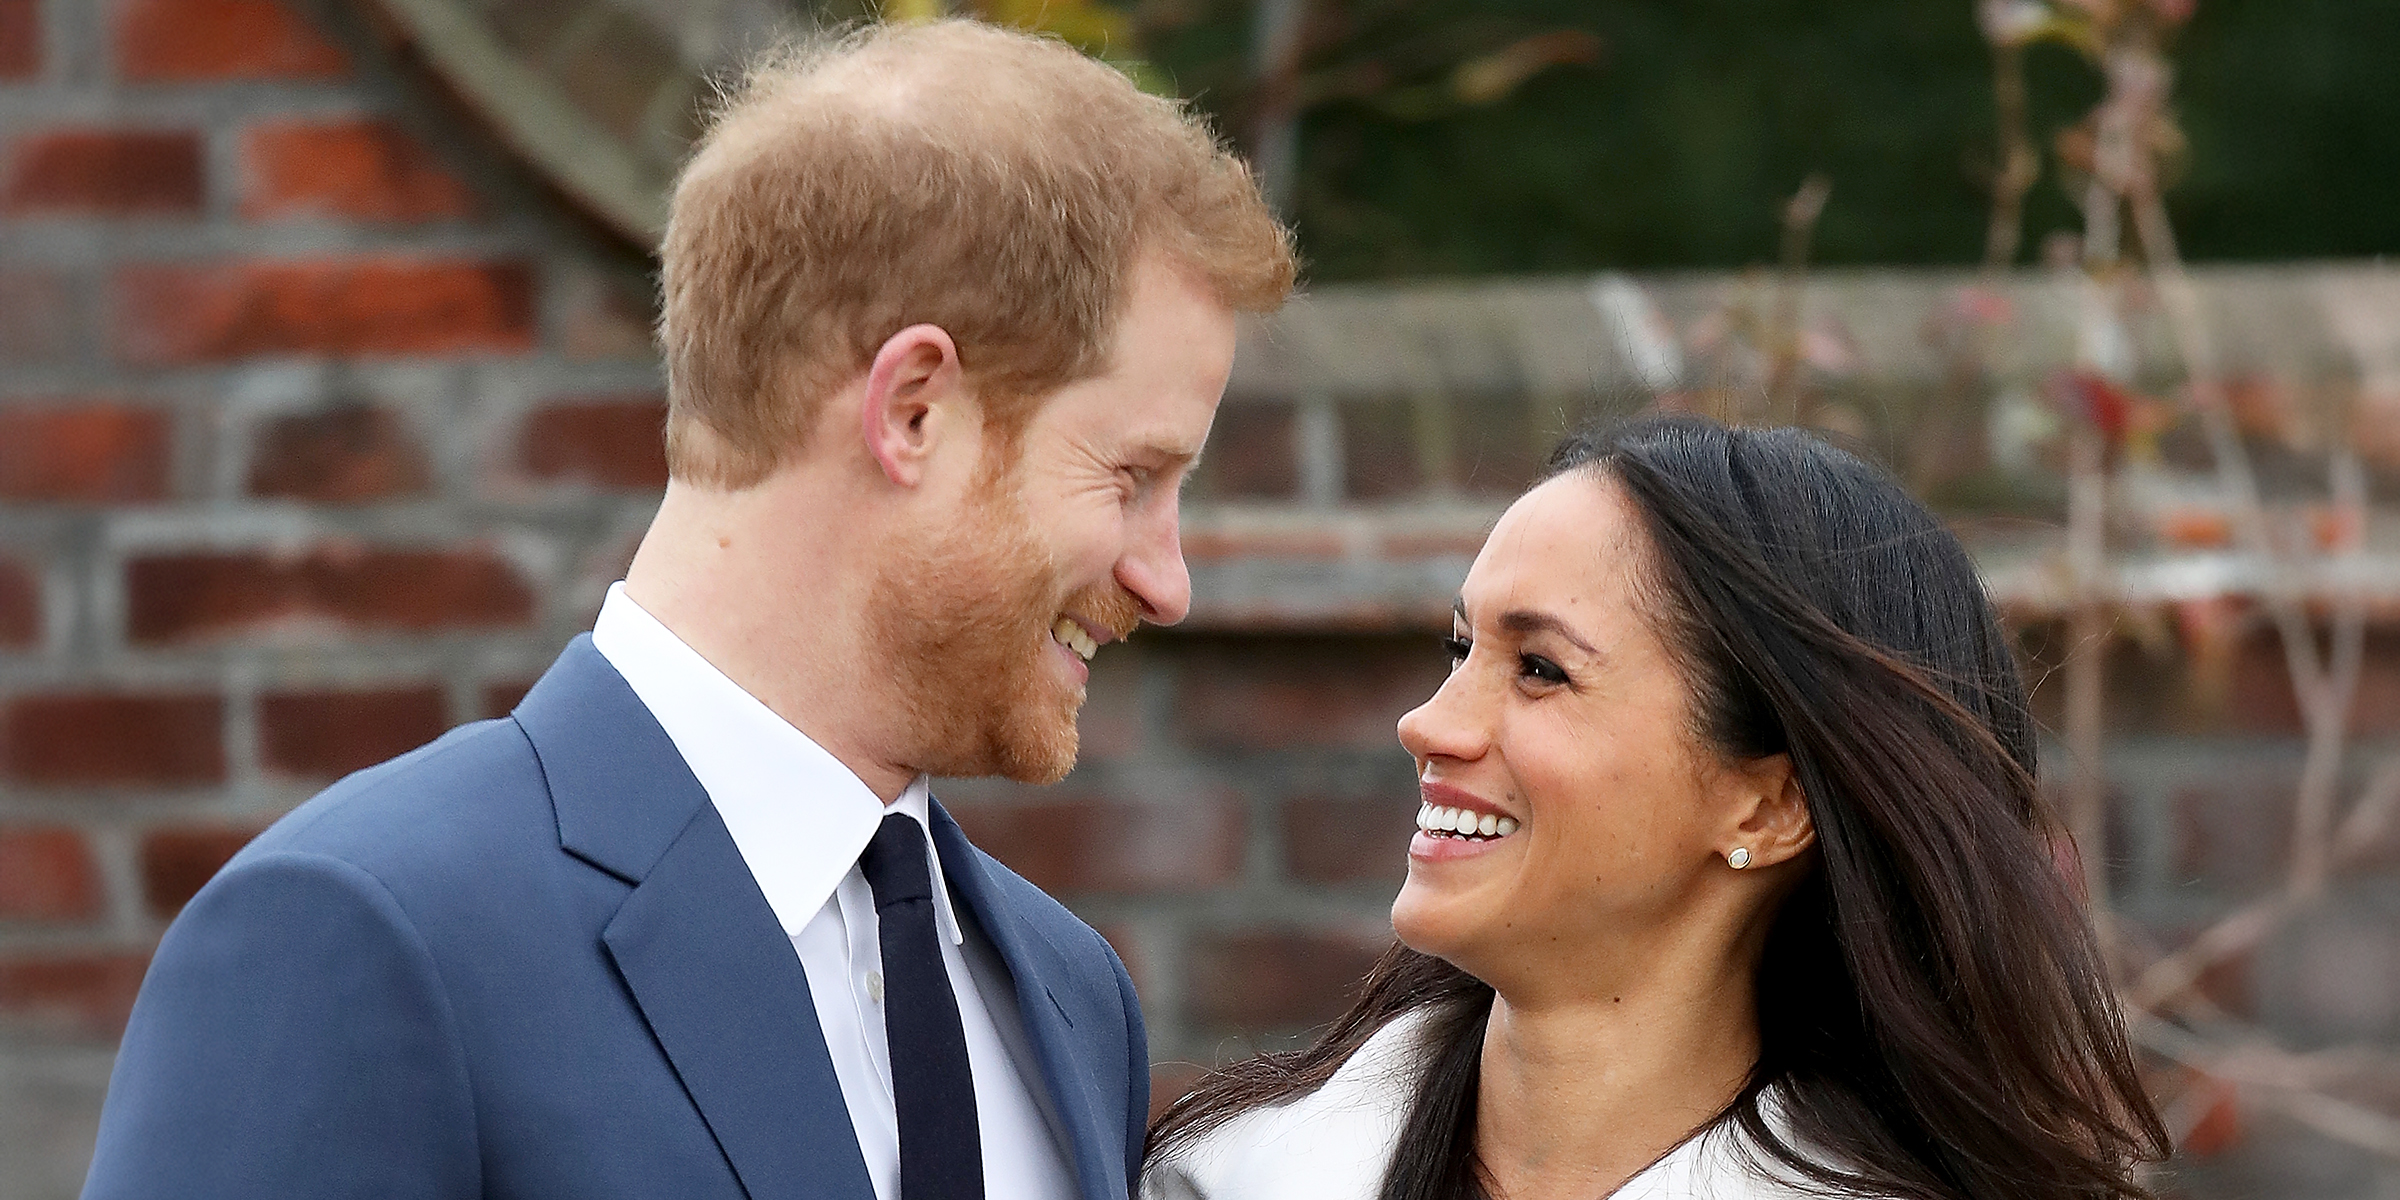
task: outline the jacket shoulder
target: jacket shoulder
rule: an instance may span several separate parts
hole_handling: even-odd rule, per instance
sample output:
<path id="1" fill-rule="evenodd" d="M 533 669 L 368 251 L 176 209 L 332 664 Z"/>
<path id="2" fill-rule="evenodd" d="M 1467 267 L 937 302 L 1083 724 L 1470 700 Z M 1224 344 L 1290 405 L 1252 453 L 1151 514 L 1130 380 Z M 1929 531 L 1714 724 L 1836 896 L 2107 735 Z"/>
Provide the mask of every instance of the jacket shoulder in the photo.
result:
<path id="1" fill-rule="evenodd" d="M 555 820 L 546 783 L 529 739 L 513 719 L 501 718 L 460 726 L 428 745 L 342 779 L 274 823 L 228 864 L 229 870 L 277 853 L 316 855 L 351 863 L 399 890 L 426 874 L 521 847 L 556 850 Z"/>

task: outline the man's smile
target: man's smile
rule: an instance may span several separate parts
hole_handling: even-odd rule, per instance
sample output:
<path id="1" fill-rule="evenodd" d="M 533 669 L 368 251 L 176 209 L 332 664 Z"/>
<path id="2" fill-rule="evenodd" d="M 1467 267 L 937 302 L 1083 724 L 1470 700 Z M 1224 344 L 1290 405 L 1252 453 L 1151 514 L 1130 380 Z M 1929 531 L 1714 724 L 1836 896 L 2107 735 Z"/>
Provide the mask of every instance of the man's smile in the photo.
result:
<path id="1" fill-rule="evenodd" d="M 1101 641 L 1072 617 L 1060 616 L 1051 629 L 1052 638 L 1088 663 L 1094 656 Z"/>

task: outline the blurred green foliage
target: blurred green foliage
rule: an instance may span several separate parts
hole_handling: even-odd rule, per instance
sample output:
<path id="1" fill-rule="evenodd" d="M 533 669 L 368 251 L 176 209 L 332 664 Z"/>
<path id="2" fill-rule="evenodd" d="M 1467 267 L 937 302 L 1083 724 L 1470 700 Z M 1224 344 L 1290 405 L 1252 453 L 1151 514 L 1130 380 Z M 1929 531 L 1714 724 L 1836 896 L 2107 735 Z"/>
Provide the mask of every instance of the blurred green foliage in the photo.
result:
<path id="1" fill-rule="evenodd" d="M 1742 266 L 1775 258 L 1780 206 L 1812 171 L 1834 184 L 1813 244 L 1821 264 L 1972 264 L 1980 259 L 1994 152 L 1990 60 L 1965 0 L 1313 0 L 1295 213 L 1313 278 Z M 2190 258 L 2201 259 L 2367 256 L 2400 252 L 2400 0 L 2203 0 L 2175 46 L 2177 106 L 2191 149 L 2169 198 Z M 1254 0 L 1149 0 L 1134 9 L 1145 57 L 1238 133 L 1247 128 L 1258 95 L 1247 58 Z M 2044 150 L 2044 175 L 2028 200 L 2027 255 L 2050 233 L 2079 225 L 2049 143 L 2097 100 L 2100 81 L 2074 51 L 2050 45 L 2031 51 L 2032 132 Z M 1425 103 L 1426 81 L 1455 71 L 1460 58 L 1551 30 L 1584 30 L 1600 39 L 1594 62 L 1546 68 L 1494 103 Z"/>

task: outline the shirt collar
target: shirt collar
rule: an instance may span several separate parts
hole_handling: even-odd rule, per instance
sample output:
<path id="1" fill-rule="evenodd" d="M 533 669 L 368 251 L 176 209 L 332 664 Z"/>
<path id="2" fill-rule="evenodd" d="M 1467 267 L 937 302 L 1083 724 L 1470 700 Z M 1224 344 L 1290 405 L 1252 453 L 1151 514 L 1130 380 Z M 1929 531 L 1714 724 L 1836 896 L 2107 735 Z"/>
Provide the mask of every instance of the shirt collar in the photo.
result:
<path id="1" fill-rule="evenodd" d="M 795 935 L 824 907 L 889 813 L 907 813 L 924 832 L 939 926 L 955 945 L 963 940 L 930 833 L 930 780 L 920 774 L 887 809 L 858 776 L 812 739 L 757 700 L 626 595 L 622 582 L 611 585 L 593 630 L 594 645 L 623 678 L 662 727 L 708 795 L 786 934 Z"/>

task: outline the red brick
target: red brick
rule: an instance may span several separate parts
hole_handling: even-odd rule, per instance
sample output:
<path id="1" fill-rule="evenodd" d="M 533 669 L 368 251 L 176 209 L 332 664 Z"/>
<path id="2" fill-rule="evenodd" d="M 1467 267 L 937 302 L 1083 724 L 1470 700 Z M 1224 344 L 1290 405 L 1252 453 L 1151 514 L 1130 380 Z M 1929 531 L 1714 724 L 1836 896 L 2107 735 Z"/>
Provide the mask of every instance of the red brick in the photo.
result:
<path id="1" fill-rule="evenodd" d="M 482 716 L 488 719 L 509 716 L 533 686 L 531 679 L 488 683 L 479 692 L 479 709 Z"/>
<path id="2" fill-rule="evenodd" d="M 54 400 L 37 407 L 0 409 L 0 500 L 28 502 L 111 503 L 158 501 L 168 497 L 171 465 L 171 422 L 166 412 L 103 401 L 84 403 Z"/>
<path id="3" fill-rule="evenodd" d="M 1210 498 L 1239 499 L 1295 499 L 1301 483 L 1294 407 L 1280 403 L 1238 403 L 1221 406 L 1210 434 L 1207 451 L 1195 490 Z"/>
<path id="4" fill-rule="evenodd" d="M 1203 935 L 1190 949 L 1187 985 L 1191 1016 L 1200 1027 L 1213 1029 L 1288 1030 L 1324 1024 L 1340 1014 L 1351 1001 L 1384 947 L 1365 938 L 1324 931 L 1252 931 Z"/>
<path id="5" fill-rule="evenodd" d="M 42 603 L 39 579 L 32 570 L 22 564 L 0 558 L 0 649 L 30 648 L 38 644 L 42 634 Z"/>
<path id="6" fill-rule="evenodd" d="M 1381 554 L 1391 558 L 1459 557 L 1472 558 L 1479 554 L 1485 542 L 1488 531 L 1437 531 L 1415 532 L 1400 531 L 1386 534 L 1381 541 Z"/>
<path id="7" fill-rule="evenodd" d="M 169 920 L 241 849 L 258 834 L 255 828 L 207 827 L 154 830 L 143 837 L 139 852 L 139 865 L 144 891 L 144 903 L 152 915 Z"/>
<path id="8" fill-rule="evenodd" d="M 533 412 L 525 421 L 520 441 L 520 462 L 525 472 L 538 479 L 575 481 L 610 488 L 653 490 L 664 488 L 668 477 L 663 442 L 664 396 L 648 395 L 594 398 L 554 403 Z"/>
<path id="9" fill-rule="evenodd" d="M 964 802 L 950 808 L 973 842 L 1037 885 L 1052 892 L 1189 892 L 1226 882 L 1240 869 L 1244 825 L 1238 804 L 1220 798 L 1134 803 L 1089 798 L 1069 800 Z"/>
<path id="10" fill-rule="evenodd" d="M 243 142 L 245 174 L 241 212 L 249 218 L 326 217 L 365 221 L 418 222 L 465 217 L 474 211 L 473 195 L 422 142 L 384 120 L 350 120 L 329 122 L 280 121 L 255 126 L 246 132 Z"/>
<path id="11" fill-rule="evenodd" d="M 2271 630 L 2263 630 L 2242 642 L 2234 652 L 2221 693 L 2206 698 L 2207 706 L 2202 719 L 2215 718 L 2214 724 L 2223 731 L 2253 734 L 2299 734 L 2303 728 L 2296 694 L 2279 639 Z M 2361 687 L 2369 683 L 2362 672 Z"/>
<path id="12" fill-rule="evenodd" d="M 73 354 L 78 326 L 78 305 L 73 287 L 64 275 L 42 270 L 0 269 L 0 363 L 56 362 Z"/>
<path id="13" fill-rule="evenodd" d="M 1346 556 L 1347 548 L 1339 532 L 1322 529 L 1247 529 L 1235 530 L 1194 528 L 1184 531 L 1181 544 L 1186 559 L 1192 563 L 1259 558 L 1321 560 L 1335 560 Z"/>
<path id="14" fill-rule="evenodd" d="M 1282 807 L 1282 840 L 1291 877 L 1308 883 L 1337 885 L 1372 882 L 1396 887 L 1406 874 L 1408 845 L 1415 832 L 1414 817 L 1420 799 L 1411 791 L 1377 798 L 1332 798 L 1312 797 L 1287 800 Z"/>
<path id="15" fill-rule="evenodd" d="M 0 185 L 0 208 L 15 214 L 70 214 L 110 216 L 199 213 L 205 191 L 200 142 L 194 132 L 77 129 L 49 131 L 19 138 L 12 149 L 5 185 Z"/>
<path id="16" fill-rule="evenodd" d="M 533 615 L 533 597 L 524 580 L 506 560 L 484 550 L 405 550 L 320 546 L 302 555 L 282 556 L 259 552 L 170 554 L 132 559 L 126 566 L 129 636 L 138 643 L 157 643 L 230 635 L 280 625 L 332 624 L 360 630 L 422 632 L 446 629 L 486 629 L 525 625 Z"/>
<path id="17" fill-rule="evenodd" d="M 0 1015 L 13 1023 L 111 1041 L 121 1036 L 149 962 L 147 954 L 134 952 L 20 952 L 0 959 Z"/>
<path id="18" fill-rule="evenodd" d="M 1150 995 L 1152 982 L 1147 957 L 1143 952 L 1136 932 L 1132 927 L 1119 923 L 1103 921 L 1094 924 L 1094 928 L 1110 945 L 1126 968 L 1138 995 Z"/>
<path id="19" fill-rule="evenodd" d="M 326 411 L 278 416 L 263 422 L 253 447 L 247 488 L 251 495 L 334 503 L 350 503 L 422 495 L 428 490 L 432 473 L 425 452 L 398 413 L 366 405 L 347 405 Z"/>
<path id="20" fill-rule="evenodd" d="M 82 834 L 70 827 L 30 826 L 0 829 L 0 921 L 80 922 L 94 920 L 104 912 L 104 896 L 97 867 Z"/>
<path id="21" fill-rule="evenodd" d="M 139 785 L 164 786 L 208 785 L 222 782 L 226 774 L 222 735 L 223 711 L 219 697 L 196 694 L 54 693 L 17 695 L 0 706 L 0 776 L 21 784 L 42 786 Z"/>
<path id="22" fill-rule="evenodd" d="M 40 0 L 0 0 L 0 79 L 24 79 L 39 75 L 41 68 L 41 51 Z"/>
<path id="23" fill-rule="evenodd" d="M 534 343 L 533 272 L 520 261 L 364 259 L 133 266 L 116 272 L 117 352 L 132 362 L 164 365 L 224 361 L 278 354 L 391 355 L 523 351 Z"/>
<path id="24" fill-rule="evenodd" d="M 270 693 L 260 696 L 258 711 L 261 763 L 268 769 L 304 777 L 333 778 L 382 762 L 433 740 L 448 727 L 443 693 L 429 686 L 375 691 Z"/>
<path id="25" fill-rule="evenodd" d="M 1448 665 L 1431 637 L 1367 637 L 1345 638 L 1263 637 L 1225 638 L 1195 636 L 1182 640 L 1189 650 L 1178 663 L 1182 679 L 1170 732 L 1198 748 L 1280 750 L 1335 747 L 1388 748 L 1398 755 L 1397 718 L 1432 695 L 1446 676 Z"/>
<path id="26" fill-rule="evenodd" d="M 276 79 L 331 79 L 347 74 L 348 60 L 326 37 L 281 0 L 126 0 L 116 25 L 116 60 L 120 76 L 134 82 L 175 82 Z"/>

